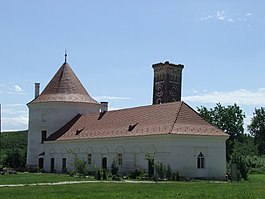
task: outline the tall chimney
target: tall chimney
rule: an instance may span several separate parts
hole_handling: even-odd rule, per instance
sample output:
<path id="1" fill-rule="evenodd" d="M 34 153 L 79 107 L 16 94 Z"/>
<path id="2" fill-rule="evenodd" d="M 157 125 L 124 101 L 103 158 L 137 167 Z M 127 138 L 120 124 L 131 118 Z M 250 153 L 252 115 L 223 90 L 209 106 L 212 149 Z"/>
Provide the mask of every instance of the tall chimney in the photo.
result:
<path id="1" fill-rule="evenodd" d="M 108 102 L 100 102 L 101 106 L 100 111 L 101 109 L 101 113 L 102 112 L 108 111 Z"/>
<path id="2" fill-rule="evenodd" d="M 152 66 L 154 70 L 154 74 L 153 95 L 153 104 L 158 104 L 172 102 L 177 101 L 181 101 L 181 92 L 182 74 L 182 70 L 185 66 L 180 64 L 177 65 L 170 63 L 167 60 L 165 63 L 161 63 L 153 64 Z"/>
<path id="3" fill-rule="evenodd" d="M 35 97 L 36 99 L 39 95 L 40 91 L 40 83 L 35 83 Z"/>

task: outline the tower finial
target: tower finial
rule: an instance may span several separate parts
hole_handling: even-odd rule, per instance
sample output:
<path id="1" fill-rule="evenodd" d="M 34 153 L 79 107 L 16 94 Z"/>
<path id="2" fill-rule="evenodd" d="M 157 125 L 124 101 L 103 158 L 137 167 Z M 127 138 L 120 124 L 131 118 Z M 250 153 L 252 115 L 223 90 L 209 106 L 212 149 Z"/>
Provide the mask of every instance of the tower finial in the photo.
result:
<path id="1" fill-rule="evenodd" d="M 65 63 L 67 63 L 67 49 L 65 49 Z"/>

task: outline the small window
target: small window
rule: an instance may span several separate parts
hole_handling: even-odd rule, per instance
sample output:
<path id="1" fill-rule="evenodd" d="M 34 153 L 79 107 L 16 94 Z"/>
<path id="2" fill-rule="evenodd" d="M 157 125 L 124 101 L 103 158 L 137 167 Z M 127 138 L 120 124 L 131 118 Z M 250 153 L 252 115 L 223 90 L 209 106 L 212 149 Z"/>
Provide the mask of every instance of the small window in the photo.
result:
<path id="1" fill-rule="evenodd" d="M 197 168 L 200 169 L 204 169 L 205 167 L 205 160 L 204 155 L 200 152 L 198 156 L 197 157 Z"/>
<path id="2" fill-rule="evenodd" d="M 118 156 L 118 165 L 122 165 L 122 160 L 123 162 L 122 157 L 122 153 L 119 153 Z"/>
<path id="3" fill-rule="evenodd" d="M 42 113 L 42 122 L 46 122 L 46 113 Z"/>
<path id="4" fill-rule="evenodd" d="M 67 171 L 66 166 L 66 158 L 62 158 L 62 172 L 65 173 Z"/>
<path id="5" fill-rule="evenodd" d="M 42 144 L 45 140 L 47 135 L 47 130 L 46 132 L 45 130 L 41 132 L 41 142 Z"/>
<path id="6" fill-rule="evenodd" d="M 88 165 L 91 165 L 92 163 L 92 154 L 88 154 L 87 157 L 87 161 Z"/>

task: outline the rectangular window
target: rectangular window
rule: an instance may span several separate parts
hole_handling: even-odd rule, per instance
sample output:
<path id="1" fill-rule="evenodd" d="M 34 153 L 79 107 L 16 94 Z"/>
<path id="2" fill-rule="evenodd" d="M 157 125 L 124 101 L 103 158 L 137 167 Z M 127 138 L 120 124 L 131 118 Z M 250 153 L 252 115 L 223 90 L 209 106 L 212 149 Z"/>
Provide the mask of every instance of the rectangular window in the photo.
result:
<path id="1" fill-rule="evenodd" d="M 42 122 L 46 122 L 46 113 L 42 113 Z"/>
<path id="2" fill-rule="evenodd" d="M 87 157 L 87 161 L 88 165 L 91 165 L 92 163 L 92 154 L 88 154 Z"/>
<path id="3" fill-rule="evenodd" d="M 65 173 L 67 171 L 66 166 L 66 158 L 62 158 L 62 172 Z"/>
<path id="4" fill-rule="evenodd" d="M 41 132 L 41 142 L 42 144 L 45 140 L 47 135 L 47 130 L 46 132 L 45 130 Z"/>
<path id="5" fill-rule="evenodd" d="M 122 158 L 122 153 L 119 153 L 118 156 L 118 165 L 122 165 L 122 161 L 123 163 Z"/>
<path id="6" fill-rule="evenodd" d="M 55 169 L 55 168 L 54 165 L 55 167 L 54 162 L 55 164 L 54 158 L 51 158 L 50 161 L 50 172 L 53 173 L 54 173 Z"/>

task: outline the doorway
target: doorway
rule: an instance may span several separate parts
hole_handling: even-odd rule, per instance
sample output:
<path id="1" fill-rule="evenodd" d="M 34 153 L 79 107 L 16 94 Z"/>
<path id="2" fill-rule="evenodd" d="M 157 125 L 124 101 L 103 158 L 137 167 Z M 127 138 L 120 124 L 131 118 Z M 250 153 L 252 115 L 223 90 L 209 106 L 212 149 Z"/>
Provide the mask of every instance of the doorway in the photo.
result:
<path id="1" fill-rule="evenodd" d="M 107 157 L 103 157 L 102 160 L 102 169 L 107 169 Z"/>
<path id="2" fill-rule="evenodd" d="M 39 158 L 39 161 L 38 166 L 40 171 L 42 171 L 44 166 L 44 158 Z"/>
<path id="3" fill-rule="evenodd" d="M 51 158 L 50 161 L 51 161 L 50 164 L 50 172 L 53 173 L 54 173 L 55 169 L 54 164 L 54 158 Z"/>
<path id="4" fill-rule="evenodd" d="M 148 174 L 149 178 L 153 177 L 154 175 L 154 159 L 149 159 L 148 162 Z"/>

